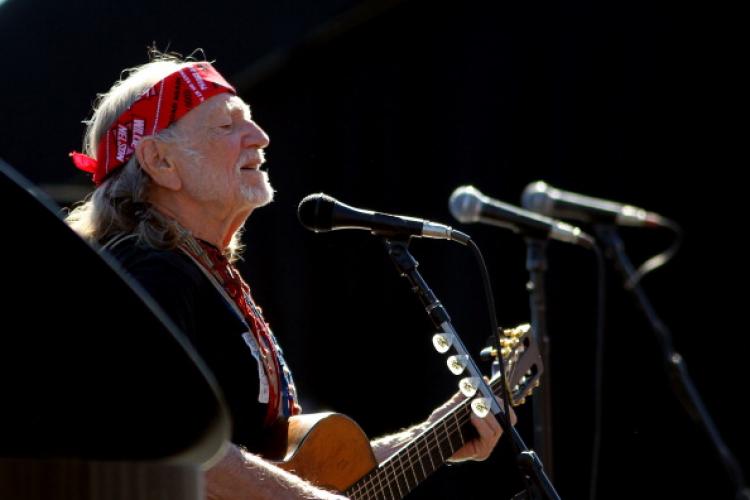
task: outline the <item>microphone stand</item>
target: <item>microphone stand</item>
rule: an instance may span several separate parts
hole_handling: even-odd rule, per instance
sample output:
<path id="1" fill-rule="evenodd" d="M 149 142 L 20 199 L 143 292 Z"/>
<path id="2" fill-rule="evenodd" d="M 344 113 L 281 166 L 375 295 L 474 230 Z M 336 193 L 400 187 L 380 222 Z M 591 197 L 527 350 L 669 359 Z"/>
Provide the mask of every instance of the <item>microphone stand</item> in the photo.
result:
<path id="1" fill-rule="evenodd" d="M 735 499 L 750 500 L 750 491 L 745 484 L 741 467 L 721 436 L 688 372 L 686 364 L 681 355 L 674 350 L 671 332 L 658 316 L 643 288 L 636 282 L 634 286 L 625 288 L 633 292 L 640 307 L 648 319 L 661 347 L 664 365 L 675 394 L 690 417 L 708 436 L 729 476 L 735 490 Z M 597 233 L 606 246 L 611 257 L 615 258 L 615 266 L 625 279 L 625 283 L 633 283 L 632 279 L 636 272 L 634 267 L 626 253 L 623 242 L 614 226 L 603 225 L 596 228 Z"/>
<path id="2" fill-rule="evenodd" d="M 504 432 L 510 434 L 513 444 L 518 452 L 516 461 L 527 488 L 527 493 L 514 496 L 514 498 L 525 498 L 531 500 L 559 500 L 560 498 L 550 480 L 545 473 L 542 463 L 536 453 L 527 447 L 518 433 L 510 423 L 508 417 L 497 402 L 493 392 L 479 370 L 473 358 L 467 351 L 452 323 L 446 309 L 432 291 L 417 269 L 418 263 L 408 250 L 409 239 L 384 238 L 385 244 L 388 254 L 401 276 L 407 279 L 436 328 L 453 336 L 455 349 L 461 354 L 468 355 L 467 369 L 473 377 L 477 377 L 480 381 L 479 392 L 491 402 L 491 410 L 496 416 Z M 498 350 L 498 359 L 503 375 L 501 350 L 500 346 L 496 346 Z M 506 393 L 505 402 L 509 401 Z M 507 386 L 503 381 L 503 387 Z"/>
<path id="3" fill-rule="evenodd" d="M 547 269 L 546 246 L 547 240 L 535 238 L 526 238 L 527 250 L 526 266 L 529 273 L 529 280 L 527 287 L 530 297 L 531 325 L 531 333 L 532 337 L 539 347 L 543 365 L 545 369 L 541 375 L 541 382 L 532 399 L 534 439 L 534 444 L 539 453 L 540 459 L 545 465 L 551 480 L 553 476 L 552 429 L 552 413 L 550 364 L 550 342 L 547 332 L 546 309 L 545 273 Z"/>

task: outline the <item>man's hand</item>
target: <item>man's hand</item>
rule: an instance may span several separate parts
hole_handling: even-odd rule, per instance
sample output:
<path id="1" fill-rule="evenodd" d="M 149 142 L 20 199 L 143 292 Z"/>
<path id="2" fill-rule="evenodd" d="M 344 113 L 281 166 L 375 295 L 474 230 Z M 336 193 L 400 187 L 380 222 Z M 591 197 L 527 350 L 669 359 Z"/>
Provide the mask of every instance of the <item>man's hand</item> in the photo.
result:
<path id="1" fill-rule="evenodd" d="M 480 436 L 467 442 L 448 459 L 449 462 L 457 462 L 469 460 L 483 461 L 487 459 L 496 445 L 503 432 L 497 419 L 491 412 L 483 418 L 478 417 L 472 410 L 471 417 L 471 421 Z M 467 398 L 459 392 L 441 406 L 434 411 L 427 420 L 426 424 L 431 425 L 454 408 L 458 404 Z M 515 413 L 511 407 L 511 423 L 515 426 L 517 419 Z M 502 404 L 498 397 L 498 403 Z"/>

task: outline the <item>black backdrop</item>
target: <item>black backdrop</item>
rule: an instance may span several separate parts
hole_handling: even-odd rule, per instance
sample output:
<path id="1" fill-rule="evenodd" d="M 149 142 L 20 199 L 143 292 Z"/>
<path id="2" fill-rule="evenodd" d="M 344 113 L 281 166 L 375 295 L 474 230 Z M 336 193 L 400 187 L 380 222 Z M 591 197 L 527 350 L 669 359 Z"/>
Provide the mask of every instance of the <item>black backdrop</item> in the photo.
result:
<path id="1" fill-rule="evenodd" d="M 674 261 L 643 282 L 667 324 L 726 440 L 746 467 L 750 459 L 743 404 L 744 322 L 740 319 L 745 279 L 741 238 L 730 233 L 743 196 L 732 166 L 748 164 L 739 147 L 736 39 L 731 13 L 677 2 L 563 2 L 505 3 L 466 1 L 458 5 L 424 1 L 212 2 L 55 2 L 11 0 L 0 7 L 0 46 L 3 50 L 0 155 L 66 204 L 74 187 L 88 188 L 86 177 L 67 162 L 66 152 L 78 147 L 94 95 L 107 89 L 123 69 L 146 61 L 146 45 L 188 53 L 199 46 L 237 86 L 272 139 L 267 158 L 278 201 L 250 217 L 246 234 L 247 252 L 242 268 L 286 350 L 307 410 L 334 409 L 354 417 L 371 436 L 417 422 L 453 391 L 454 382 L 430 344 L 430 326 L 406 284 L 397 276 L 377 239 L 360 232 L 314 235 L 299 227 L 294 209 L 304 195 L 322 190 L 351 204 L 449 222 L 447 198 L 456 185 L 471 183 L 492 196 L 517 204 L 525 184 L 539 178 L 560 187 L 643 206 L 679 221 L 687 232 L 683 248 Z M 705 439 L 677 405 L 660 367 L 656 341 L 638 311 L 610 274 L 600 498 L 665 495 L 730 498 L 728 481 Z M 592 254 L 553 243 L 549 248 L 550 331 L 554 352 L 555 483 L 564 499 L 587 495 L 592 431 L 595 274 Z M 445 242 L 416 241 L 411 245 L 423 272 L 475 352 L 489 333 L 478 273 L 468 250 Z M 489 227 L 464 227 L 484 250 L 494 282 L 500 324 L 509 325 L 528 320 L 524 243 L 515 236 Z M 413 494 L 414 498 L 503 498 L 519 488 L 506 447 L 486 462 L 445 469 Z M 628 249 L 638 262 L 670 243 L 666 233 L 623 230 Z M 530 444 L 529 413 L 521 409 L 521 429 Z"/>

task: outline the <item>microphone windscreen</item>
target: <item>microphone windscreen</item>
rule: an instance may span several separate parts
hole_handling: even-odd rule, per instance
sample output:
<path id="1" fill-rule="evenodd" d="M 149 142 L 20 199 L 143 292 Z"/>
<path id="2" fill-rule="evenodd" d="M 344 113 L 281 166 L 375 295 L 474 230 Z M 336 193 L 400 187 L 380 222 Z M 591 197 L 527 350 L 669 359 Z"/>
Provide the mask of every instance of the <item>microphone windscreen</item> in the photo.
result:
<path id="1" fill-rule="evenodd" d="M 461 186 L 455 190 L 450 197 L 449 202 L 449 209 L 454 218 L 463 223 L 473 223 L 479 220 L 482 202 L 481 197 L 483 196 L 481 192 L 472 186 Z"/>
<path id="2" fill-rule="evenodd" d="M 297 211 L 299 220 L 304 227 L 315 232 L 328 231 L 332 230 L 333 210 L 336 203 L 335 199 L 323 193 L 317 193 L 306 196 L 300 203 Z"/>
<path id="3" fill-rule="evenodd" d="M 549 187 L 543 180 L 530 183 L 524 190 L 521 199 L 523 207 L 534 212 L 546 215 L 552 215 L 552 205 L 553 201 L 549 193 Z"/>

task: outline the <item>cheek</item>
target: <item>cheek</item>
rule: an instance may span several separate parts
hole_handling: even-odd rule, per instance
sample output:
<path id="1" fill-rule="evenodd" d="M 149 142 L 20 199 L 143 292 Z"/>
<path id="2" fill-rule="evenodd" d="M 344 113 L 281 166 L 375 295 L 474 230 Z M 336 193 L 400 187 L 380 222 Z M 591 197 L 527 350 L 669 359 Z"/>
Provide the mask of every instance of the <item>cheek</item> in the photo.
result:
<path id="1" fill-rule="evenodd" d="M 241 150 L 241 141 L 237 134 L 221 135 L 213 133 L 210 131 L 205 131 L 192 145 L 193 149 L 199 152 L 205 157 L 214 161 L 223 159 L 227 159 L 237 155 Z"/>
<path id="2" fill-rule="evenodd" d="M 208 153 L 219 163 L 225 164 L 228 163 L 235 164 L 240 156 L 241 150 L 240 138 L 236 133 L 228 136 L 224 136 L 211 141 L 206 141 L 205 147 Z"/>
<path id="3" fill-rule="evenodd" d="M 226 191 L 236 182 L 237 173 L 236 169 L 238 161 L 241 156 L 240 141 L 231 136 L 206 138 L 196 141 L 192 145 L 197 157 L 192 163 L 193 175 L 193 184 L 193 189 L 209 191 L 213 193 L 204 193 L 209 196 Z"/>

